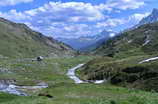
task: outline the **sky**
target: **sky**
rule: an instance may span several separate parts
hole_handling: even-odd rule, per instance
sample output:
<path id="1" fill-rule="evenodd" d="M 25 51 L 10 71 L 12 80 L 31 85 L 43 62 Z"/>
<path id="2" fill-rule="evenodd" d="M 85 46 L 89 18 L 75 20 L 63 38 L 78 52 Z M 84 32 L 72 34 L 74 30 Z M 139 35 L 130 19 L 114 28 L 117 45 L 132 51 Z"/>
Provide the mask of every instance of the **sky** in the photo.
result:
<path id="1" fill-rule="evenodd" d="M 118 32 L 122 31 L 135 25 L 143 18 L 149 15 L 151 12 L 153 8 L 158 8 L 158 0 L 0 0 L 0 17 L 2 17 L 18 23 L 23 23 L 30 27 L 31 28 L 36 31 L 42 32 L 44 34 L 48 36 L 51 36 L 55 38 L 77 38 L 83 36 L 92 35 L 96 35 L 103 31 L 104 30 Z"/>

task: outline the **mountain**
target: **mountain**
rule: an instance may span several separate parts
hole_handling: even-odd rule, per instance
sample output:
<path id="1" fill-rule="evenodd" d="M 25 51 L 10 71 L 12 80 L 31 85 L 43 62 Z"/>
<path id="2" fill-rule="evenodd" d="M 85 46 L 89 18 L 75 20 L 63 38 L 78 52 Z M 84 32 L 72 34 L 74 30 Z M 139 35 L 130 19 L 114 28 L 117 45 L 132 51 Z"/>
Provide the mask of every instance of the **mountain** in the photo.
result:
<path id="1" fill-rule="evenodd" d="M 129 29 L 108 40 L 94 51 L 92 52 L 95 54 L 100 55 L 102 56 L 92 60 L 87 63 L 78 71 L 78 75 L 79 75 L 81 79 L 92 82 L 96 80 L 105 80 L 105 79 L 112 84 L 125 87 L 132 88 L 140 89 L 150 91 L 154 91 L 158 92 L 158 69 L 158 60 L 157 62 L 158 48 L 158 9 L 153 9 L 153 12 L 147 17 L 140 21 L 140 23 L 134 28 Z M 155 61 L 150 61 L 153 60 Z"/>
<path id="2" fill-rule="evenodd" d="M 96 49 L 94 53 L 104 55 L 112 55 L 116 54 L 118 56 L 127 54 L 126 55 L 144 54 L 153 54 L 157 53 L 158 49 L 158 34 L 158 22 L 154 22 L 156 23 L 146 24 L 138 27 L 138 28 L 121 33 L 117 36 L 109 40 L 103 45 Z"/>
<path id="3" fill-rule="evenodd" d="M 78 74 L 80 78 L 86 81 L 92 82 L 96 80 L 105 80 L 111 83 L 112 84 L 129 88 L 133 88 L 145 90 L 150 91 L 154 91 L 158 92 L 158 62 L 157 57 L 158 53 L 158 22 L 142 25 L 137 28 L 121 33 L 117 36 L 111 39 L 106 41 L 105 44 L 100 47 L 96 49 L 94 53 L 101 56 L 86 63 L 83 67 L 78 70 Z"/>
<path id="4" fill-rule="evenodd" d="M 42 34 L 38 32 L 32 30 L 27 26 L 25 24 L 15 23 L 12 22 L 3 18 L 0 18 L 0 56 L 15 57 L 28 57 L 43 56 L 49 56 L 47 55 L 54 56 L 65 56 L 74 54 L 74 51 L 68 46 L 62 43 L 57 41 L 50 37 L 45 36 Z"/>
<path id="5" fill-rule="evenodd" d="M 108 39 L 111 37 L 109 36 L 115 34 L 114 32 L 110 31 L 108 31 L 104 30 L 104 31 L 97 35 L 91 36 L 84 36 L 77 38 L 69 38 L 71 39 L 60 38 L 56 39 L 67 44 L 74 48 L 75 50 L 84 51 L 90 51 L 94 49 L 95 49 L 102 44 Z"/>
<path id="6" fill-rule="evenodd" d="M 148 16 L 144 18 L 139 22 L 138 26 L 145 24 L 157 22 L 155 21 L 158 21 L 158 9 L 154 8 L 151 14 Z"/>

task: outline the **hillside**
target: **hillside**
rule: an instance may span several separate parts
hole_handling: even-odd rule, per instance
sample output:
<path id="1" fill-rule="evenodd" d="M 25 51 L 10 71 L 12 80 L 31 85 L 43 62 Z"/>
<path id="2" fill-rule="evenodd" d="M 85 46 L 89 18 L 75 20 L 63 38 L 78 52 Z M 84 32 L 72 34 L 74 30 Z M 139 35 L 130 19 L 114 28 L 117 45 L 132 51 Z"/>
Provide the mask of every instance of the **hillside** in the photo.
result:
<path id="1" fill-rule="evenodd" d="M 85 64 L 85 66 L 81 68 L 78 72 L 78 75 L 84 80 L 92 81 L 99 80 L 103 80 L 105 79 L 112 84 L 121 86 L 131 88 L 141 89 L 149 91 L 154 91 L 158 92 L 158 80 L 157 82 L 158 76 L 158 69 L 157 71 L 158 66 L 158 62 L 155 57 L 158 55 L 157 53 L 158 49 L 158 35 L 157 37 L 158 31 L 158 22 L 155 23 L 147 24 L 146 24 L 139 27 L 133 30 L 132 30 L 122 33 L 118 36 L 114 37 L 114 38 L 109 40 L 102 46 L 96 50 L 95 49 L 95 54 L 98 54 L 103 56 L 104 57 L 97 58 L 92 60 Z M 146 59 L 151 60 L 156 59 L 153 61 L 141 61 Z"/>
<path id="2" fill-rule="evenodd" d="M 34 31 L 24 24 L 22 24 L 14 23 L 8 20 L 1 18 L 0 19 L 0 56 L 13 57 L 28 57 L 43 56 L 49 56 L 47 55 L 54 56 L 62 56 L 73 55 L 74 53 L 74 51 L 68 46 L 62 43 L 60 43 L 53 39 L 54 38 L 47 37 L 40 33 Z"/>
<path id="3" fill-rule="evenodd" d="M 133 30 L 132 30 L 122 33 L 118 36 L 114 37 L 114 38 L 109 40 L 103 45 L 97 49 L 96 49 L 94 53 L 104 55 L 114 55 L 120 57 L 122 55 L 126 56 L 125 55 L 129 56 L 136 55 L 149 54 L 153 54 L 157 53 L 158 49 L 158 40 L 157 42 L 158 36 L 157 37 L 158 29 L 158 22 L 154 23 L 148 24 L 146 24 L 139 27 Z"/>
<path id="4" fill-rule="evenodd" d="M 154 91 L 158 92 L 158 70 L 157 71 L 158 65 L 158 61 L 143 62 L 142 64 L 138 63 L 145 59 L 147 59 L 154 56 L 143 55 L 141 56 L 136 56 L 120 59 L 104 57 L 100 58 L 97 58 L 90 61 L 83 67 L 78 71 L 78 75 L 81 76 L 79 77 L 86 81 L 105 80 L 109 83 L 113 84 L 114 85 L 130 88 L 140 89 L 148 91 Z"/>

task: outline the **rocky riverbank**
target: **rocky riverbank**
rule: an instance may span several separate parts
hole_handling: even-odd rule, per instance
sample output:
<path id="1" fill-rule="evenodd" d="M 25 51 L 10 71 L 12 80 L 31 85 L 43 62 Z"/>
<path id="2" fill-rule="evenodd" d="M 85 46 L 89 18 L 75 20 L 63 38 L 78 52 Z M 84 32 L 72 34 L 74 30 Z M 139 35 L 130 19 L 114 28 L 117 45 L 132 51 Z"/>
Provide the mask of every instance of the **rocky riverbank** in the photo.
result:
<path id="1" fill-rule="evenodd" d="M 43 82 L 38 84 L 35 86 L 20 86 L 16 85 L 14 80 L 0 80 L 0 91 L 3 92 L 11 94 L 14 94 L 20 96 L 28 96 L 30 95 L 25 92 L 21 90 L 23 89 L 32 90 L 33 90 L 45 88 L 49 87 L 48 86 L 47 84 Z"/>

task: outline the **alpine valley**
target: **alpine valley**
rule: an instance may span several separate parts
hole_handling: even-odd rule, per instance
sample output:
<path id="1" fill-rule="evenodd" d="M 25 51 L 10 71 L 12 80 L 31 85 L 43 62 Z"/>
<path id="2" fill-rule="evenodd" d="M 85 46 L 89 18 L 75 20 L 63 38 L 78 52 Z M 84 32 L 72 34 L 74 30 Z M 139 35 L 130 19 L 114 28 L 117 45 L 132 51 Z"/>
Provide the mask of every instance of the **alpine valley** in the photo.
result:
<path id="1" fill-rule="evenodd" d="M 9 18 L 10 15 L 14 15 L 17 20 L 21 15 L 24 19 L 30 16 L 29 20 L 34 20 L 34 15 L 43 29 L 45 25 L 50 24 L 47 22 L 51 22 L 51 28 L 48 27 L 47 30 L 53 30 L 55 34 L 58 30 L 61 34 L 62 28 L 57 28 L 59 24 L 63 26 L 67 26 L 66 30 L 74 29 L 66 25 L 72 24 L 75 27 L 80 19 L 80 24 L 86 22 L 89 27 L 90 22 L 95 20 L 100 22 L 103 19 L 110 18 L 108 22 L 111 26 L 116 26 L 119 24 L 123 25 L 123 21 L 116 19 L 111 19 L 117 14 L 121 15 L 122 11 L 126 12 L 125 16 L 138 9 L 141 5 L 142 9 L 146 2 L 133 0 L 121 0 L 118 2 L 115 0 L 107 0 L 106 5 L 102 4 L 98 5 L 99 1 L 88 1 L 84 2 L 80 0 L 77 0 L 78 2 L 66 0 L 57 2 L 46 0 L 48 3 L 43 6 L 30 11 L 20 12 L 18 11 L 25 9 L 28 5 L 34 8 L 46 1 L 36 0 L 7 0 L 0 3 L 0 7 L 3 11 L 8 10 L 11 8 L 19 8 L 16 10 L 12 10 L 8 12 L 9 14 L 0 11 L 0 34 L 0 104 L 158 104 L 158 9 L 154 9 L 149 16 L 143 18 L 138 24 L 134 24 L 130 29 L 126 29 L 122 32 L 109 31 L 104 28 L 102 32 L 95 35 L 88 35 L 70 38 L 58 38 L 48 37 L 48 34 L 41 33 L 36 31 L 29 25 L 27 26 L 24 21 L 17 23 L 7 19 L 1 17 Z M 107 15 L 111 13 L 114 9 L 115 12 L 109 16 L 102 16 L 101 13 L 107 11 L 108 11 Z M 45 22 L 39 20 L 43 18 Z M 106 24 L 102 24 L 100 25 L 109 26 Z M 32 4 L 36 2 L 36 6 Z M 24 14 L 28 14 L 25 18 Z M 36 20 L 32 24 L 36 24 Z M 87 28 L 85 24 L 83 28 Z M 83 17 L 86 15 L 87 18 Z"/>

